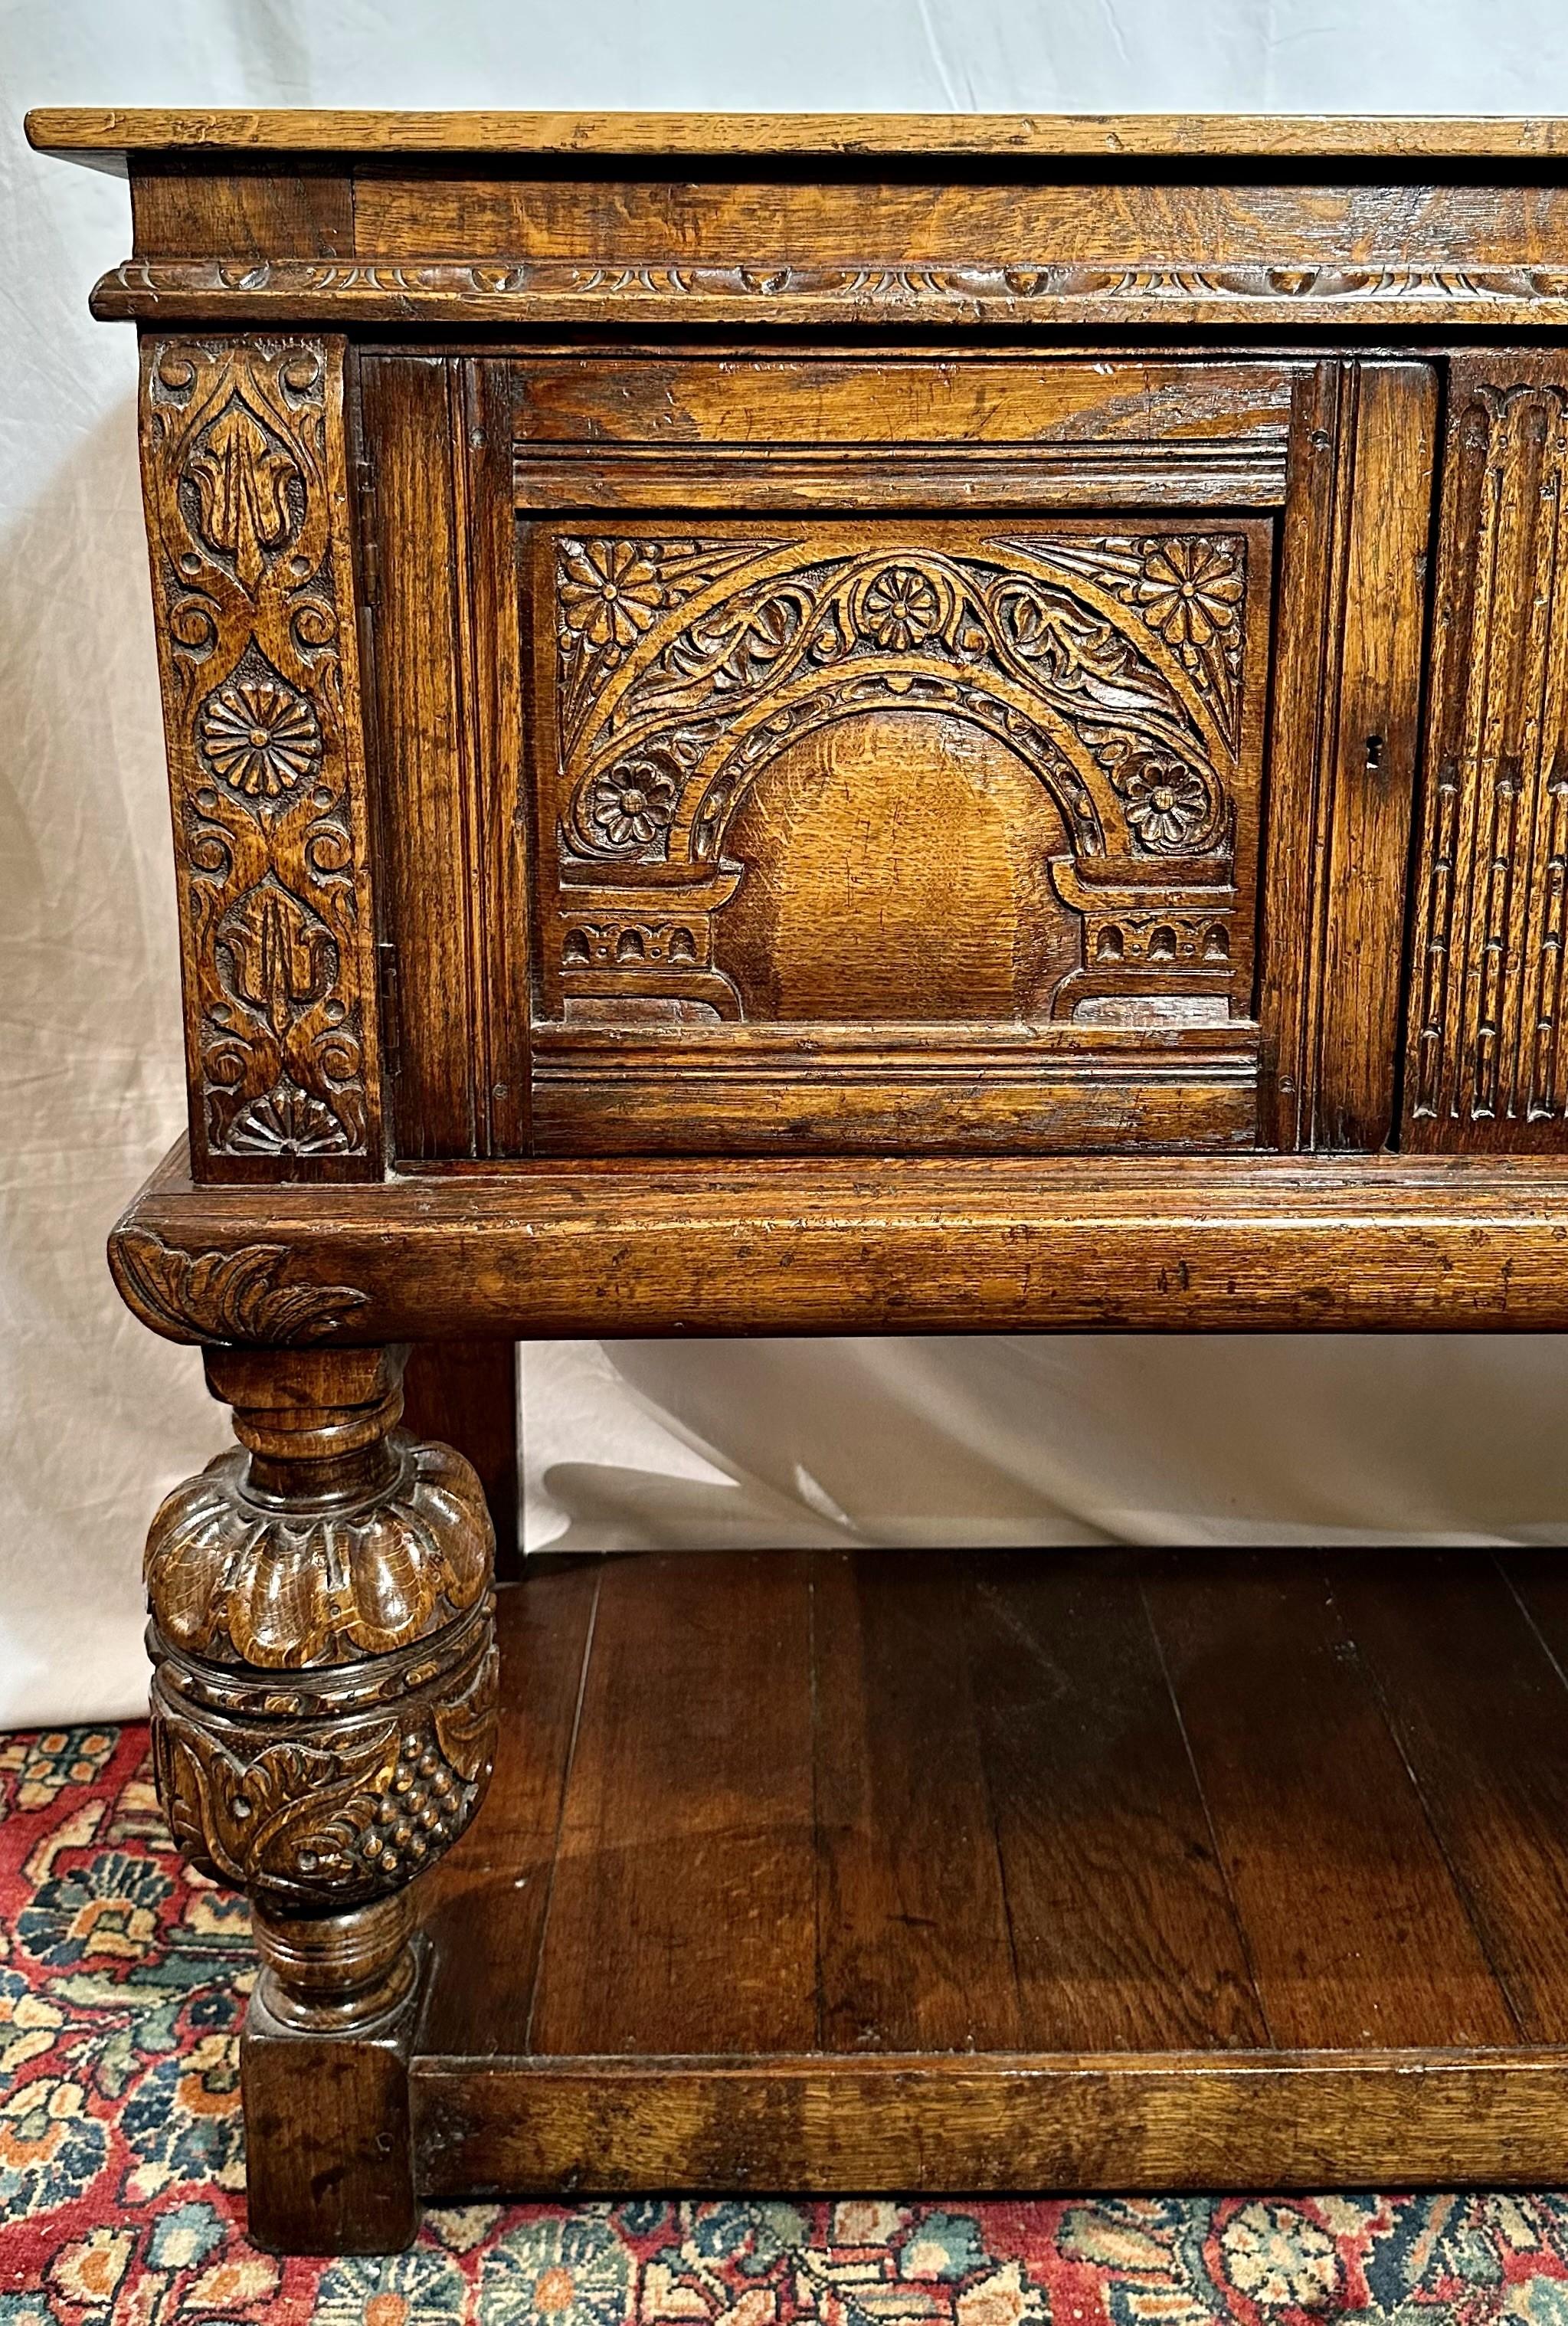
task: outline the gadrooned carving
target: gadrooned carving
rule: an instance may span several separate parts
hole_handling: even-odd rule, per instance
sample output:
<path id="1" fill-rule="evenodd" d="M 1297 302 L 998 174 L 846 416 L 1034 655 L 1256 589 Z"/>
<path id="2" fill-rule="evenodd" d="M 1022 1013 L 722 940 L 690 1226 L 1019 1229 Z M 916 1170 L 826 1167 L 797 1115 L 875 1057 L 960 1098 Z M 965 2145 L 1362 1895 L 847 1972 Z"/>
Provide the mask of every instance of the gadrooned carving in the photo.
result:
<path id="1" fill-rule="evenodd" d="M 110 1261 L 116 1285 L 127 1305 L 153 1330 L 177 1341 L 266 1344 L 311 1344 L 331 1338 L 368 1298 L 365 1293 L 348 1286 L 289 1283 L 283 1280 L 294 1258 L 286 1244 L 263 1243 L 192 1253 L 169 1244 L 150 1229 L 128 1228 L 117 1231 L 110 1244 Z"/>
<path id="2" fill-rule="evenodd" d="M 358 1655 L 382 1655 L 411 1645 L 474 1607 L 487 1589 L 493 1552 L 492 1531 L 480 1484 L 471 1466 L 447 1446 L 420 1443 L 400 1430 L 388 1440 L 395 1475 L 369 1504 L 346 1509 L 268 1503 L 247 1491 L 248 1456 L 238 1447 L 224 1453 L 167 1497 L 152 1523 L 144 1568 L 153 1616 L 163 1641 L 187 1654 L 263 1669 L 294 1670 L 341 1663 Z"/>

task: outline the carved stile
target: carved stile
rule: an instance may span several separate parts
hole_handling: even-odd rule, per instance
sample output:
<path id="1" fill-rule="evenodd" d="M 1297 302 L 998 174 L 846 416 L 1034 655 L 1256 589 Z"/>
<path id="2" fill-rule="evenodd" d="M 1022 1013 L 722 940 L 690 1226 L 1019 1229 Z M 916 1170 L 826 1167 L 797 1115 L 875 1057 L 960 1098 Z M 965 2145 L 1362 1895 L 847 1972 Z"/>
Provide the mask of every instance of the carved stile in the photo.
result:
<path id="1" fill-rule="evenodd" d="M 181 913 L 192 1152 L 198 1176 L 373 1176 L 380 1169 L 381 1137 L 364 761 L 343 431 L 344 342 L 338 339 L 148 340 L 143 353 L 144 466 Z"/>

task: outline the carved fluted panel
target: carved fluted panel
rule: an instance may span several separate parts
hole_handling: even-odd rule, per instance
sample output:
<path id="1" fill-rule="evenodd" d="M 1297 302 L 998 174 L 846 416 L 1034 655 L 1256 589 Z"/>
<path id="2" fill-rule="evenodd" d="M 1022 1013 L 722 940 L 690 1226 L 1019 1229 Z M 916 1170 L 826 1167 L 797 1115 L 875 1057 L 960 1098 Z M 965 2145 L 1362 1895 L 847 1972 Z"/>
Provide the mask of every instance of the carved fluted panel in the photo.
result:
<path id="1" fill-rule="evenodd" d="M 344 343 L 339 339 L 157 340 L 143 347 L 143 452 L 181 915 L 192 1147 L 199 1173 L 244 1177 L 272 1168 L 363 1177 L 377 1168 L 381 1144 L 363 743 L 344 429 Z"/>
<path id="2" fill-rule="evenodd" d="M 1407 1144 L 1424 1148 L 1562 1145 L 1568 1118 L 1568 1048 L 1563 1028 L 1563 949 L 1568 935 L 1568 600 L 1564 496 L 1568 477 L 1568 373 L 1560 356 L 1493 354 L 1457 359 L 1452 368 L 1435 619 L 1406 1103 Z"/>

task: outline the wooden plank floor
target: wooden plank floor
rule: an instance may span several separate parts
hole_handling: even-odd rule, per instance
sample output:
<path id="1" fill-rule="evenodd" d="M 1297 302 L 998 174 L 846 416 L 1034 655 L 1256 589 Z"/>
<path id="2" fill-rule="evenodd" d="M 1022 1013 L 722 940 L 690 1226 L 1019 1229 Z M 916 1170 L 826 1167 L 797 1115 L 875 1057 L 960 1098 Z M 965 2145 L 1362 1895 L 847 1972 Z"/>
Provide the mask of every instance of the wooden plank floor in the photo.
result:
<path id="1" fill-rule="evenodd" d="M 1568 1586 L 1548 1557 L 1502 1564 L 1485 1554 L 884 1552 L 651 1556 L 552 1565 L 502 1595 L 503 1745 L 489 1803 L 427 1886 L 436 1962 L 414 2070 L 422 2176 L 430 2194 L 570 2186 L 1160 2186 L 1253 2179 L 1563 2179 L 1568 2165 Z"/>

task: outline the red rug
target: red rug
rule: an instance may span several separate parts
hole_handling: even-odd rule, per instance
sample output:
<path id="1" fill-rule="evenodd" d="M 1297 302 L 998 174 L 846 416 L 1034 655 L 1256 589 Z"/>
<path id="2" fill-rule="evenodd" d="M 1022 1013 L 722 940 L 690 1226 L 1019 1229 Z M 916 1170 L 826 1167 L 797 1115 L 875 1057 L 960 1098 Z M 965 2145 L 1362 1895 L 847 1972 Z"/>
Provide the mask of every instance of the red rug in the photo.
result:
<path id="1" fill-rule="evenodd" d="M 144 1726 L 0 1737 L 0 2326 L 155 2326 L 155 2321 L 263 2321 L 273 2326 L 1202 2326 L 1218 2320 L 1276 2326 L 1332 2317 L 1406 2326 L 1477 2326 L 1493 2320 L 1568 2326 L 1568 2197 L 1560 2194 L 916 2202 L 672 2202 L 431 2209 L 416 2248 L 389 2260 L 281 2261 L 253 2249 L 244 2235 L 243 2143 L 237 2083 L 237 1998 L 249 1981 L 246 1909 L 181 1868 L 162 1826 L 150 1783 Z"/>

